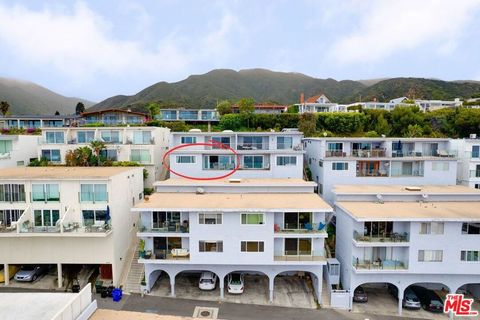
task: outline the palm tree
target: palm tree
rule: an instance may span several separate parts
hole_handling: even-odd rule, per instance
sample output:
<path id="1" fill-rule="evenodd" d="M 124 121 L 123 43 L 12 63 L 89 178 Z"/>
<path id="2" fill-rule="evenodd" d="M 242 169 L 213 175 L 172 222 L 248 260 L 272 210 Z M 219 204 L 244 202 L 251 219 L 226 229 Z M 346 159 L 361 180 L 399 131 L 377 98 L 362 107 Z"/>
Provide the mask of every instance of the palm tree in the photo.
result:
<path id="1" fill-rule="evenodd" d="M 95 140 L 91 142 L 90 146 L 92 149 L 97 158 L 97 164 L 99 167 L 100 163 L 100 152 L 105 149 L 105 144 L 101 141 Z"/>
<path id="2" fill-rule="evenodd" d="M 1 101 L 0 104 L 0 111 L 4 117 L 7 114 L 10 108 L 10 106 L 8 102 L 6 101 Z"/>

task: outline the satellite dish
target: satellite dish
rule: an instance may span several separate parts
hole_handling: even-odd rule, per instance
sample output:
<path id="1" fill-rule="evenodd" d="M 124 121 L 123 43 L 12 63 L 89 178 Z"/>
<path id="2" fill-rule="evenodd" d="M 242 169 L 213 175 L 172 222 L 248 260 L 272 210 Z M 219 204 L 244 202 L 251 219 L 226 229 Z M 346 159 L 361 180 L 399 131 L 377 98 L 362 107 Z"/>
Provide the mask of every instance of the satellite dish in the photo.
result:
<path id="1" fill-rule="evenodd" d="M 382 203 L 384 203 L 383 200 L 383 196 L 381 194 L 377 194 L 376 197 L 378 201 L 378 203 L 384 204 Z"/>

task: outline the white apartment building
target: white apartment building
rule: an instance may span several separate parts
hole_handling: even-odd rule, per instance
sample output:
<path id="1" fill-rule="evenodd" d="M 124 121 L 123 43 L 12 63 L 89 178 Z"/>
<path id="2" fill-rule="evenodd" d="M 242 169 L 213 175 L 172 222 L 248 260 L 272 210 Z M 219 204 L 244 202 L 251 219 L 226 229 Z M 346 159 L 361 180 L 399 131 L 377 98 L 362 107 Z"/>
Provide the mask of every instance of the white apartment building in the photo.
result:
<path id="1" fill-rule="evenodd" d="M 429 100 L 415 99 L 415 103 L 419 106 L 421 110 L 425 112 L 428 111 L 432 111 L 445 108 L 457 108 L 462 106 L 462 102 L 460 98 L 456 98 L 453 100 Z"/>
<path id="2" fill-rule="evenodd" d="M 318 302 L 321 296 L 323 267 L 326 263 L 324 252 L 324 240 L 327 236 L 325 229 L 325 214 L 332 212 L 332 208 L 313 192 L 315 183 L 296 178 L 287 179 L 240 179 L 197 181 L 182 179 L 171 179 L 155 183 L 156 193 L 132 209 L 135 213 L 139 212 L 141 218 L 138 235 L 145 243 L 146 256 L 138 260 L 145 268 L 145 277 L 147 290 L 151 289 L 161 274 L 169 276 L 171 296 L 175 296 L 175 277 L 182 272 L 201 271 L 212 271 L 219 277 L 220 298 L 224 298 L 224 283 L 228 274 L 232 272 L 240 272 L 263 275 L 268 278 L 269 301 L 274 300 L 274 278 L 279 275 L 305 273 L 310 275 Z"/>
<path id="3" fill-rule="evenodd" d="M 350 290 L 352 299 L 355 288 L 361 285 L 388 284 L 395 286 L 398 290 L 398 314 L 402 313 L 402 300 L 405 288 L 414 284 L 437 290 L 443 289 L 451 293 L 467 291 L 477 298 L 480 298 L 480 210 L 480 191 L 463 186 L 431 186 L 409 187 L 395 185 L 383 186 L 340 185 L 335 187 L 336 239 L 336 257 L 341 263 L 341 282 L 344 289 Z"/>
<path id="4" fill-rule="evenodd" d="M 472 137 L 468 139 L 456 139 L 451 141 L 453 147 L 457 150 L 459 159 L 457 179 L 457 183 L 463 185 L 478 189 L 480 189 L 480 139 L 476 139 L 476 135 L 472 135 Z"/>
<path id="5" fill-rule="evenodd" d="M 162 157 L 168 148 L 169 134 L 169 128 L 147 127 L 130 127 L 79 127 L 57 128 L 46 128 L 42 129 L 42 136 L 39 141 L 38 154 L 38 158 L 45 158 L 55 164 L 65 164 L 65 156 L 68 151 L 85 146 L 89 146 L 91 142 L 97 140 L 105 143 L 107 149 L 101 150 L 101 155 L 113 161 L 132 161 L 137 162 L 146 168 L 148 172 L 148 178 L 145 182 L 146 186 L 151 186 L 154 181 L 164 178 L 165 171 L 162 165 Z"/>
<path id="6" fill-rule="evenodd" d="M 343 105 L 339 105 L 338 103 L 332 102 L 324 94 L 320 94 L 309 98 L 306 100 L 304 100 L 304 96 L 302 92 L 300 99 L 300 103 L 296 104 L 299 113 L 314 112 L 345 112 L 347 108 Z"/>
<path id="7" fill-rule="evenodd" d="M 313 180 L 318 183 L 318 191 L 328 202 L 333 203 L 333 185 L 353 185 L 455 185 L 457 173 L 457 152 L 451 148 L 450 139 L 424 138 L 329 138 L 307 138 L 303 139 L 304 148 L 306 152 L 305 160 L 311 171 Z"/>
<path id="8" fill-rule="evenodd" d="M 298 178 L 302 177 L 303 164 L 302 133 L 294 130 L 278 132 L 235 132 L 231 131 L 215 132 L 204 132 L 194 129 L 189 132 L 175 132 L 171 134 L 170 149 L 183 145 L 192 144 L 198 144 L 173 150 L 170 155 L 171 178 L 179 178 L 175 173 L 194 178 L 209 178 L 223 176 L 237 169 L 229 178 Z"/>
<path id="9" fill-rule="evenodd" d="M 173 121 L 198 122 L 219 122 L 219 115 L 216 109 L 161 109 L 159 115 L 156 116 L 156 119 L 166 121 Z"/>
<path id="10" fill-rule="evenodd" d="M 137 219 L 130 213 L 130 208 L 139 202 L 143 197 L 143 167 L 18 167 L 0 170 L 0 263 L 4 265 L 6 285 L 9 285 L 9 264 L 52 264 L 57 266 L 58 276 L 58 286 L 62 288 L 62 264 L 85 264 L 100 265 L 100 276 L 105 279 L 112 279 L 114 285 L 118 286 L 129 248 L 135 238 L 135 224 Z"/>
<path id="11" fill-rule="evenodd" d="M 32 159 L 37 159 L 37 154 L 38 136 L 34 135 L 6 135 L 2 134 L 0 137 L 0 168 L 5 168 L 28 165 Z"/>

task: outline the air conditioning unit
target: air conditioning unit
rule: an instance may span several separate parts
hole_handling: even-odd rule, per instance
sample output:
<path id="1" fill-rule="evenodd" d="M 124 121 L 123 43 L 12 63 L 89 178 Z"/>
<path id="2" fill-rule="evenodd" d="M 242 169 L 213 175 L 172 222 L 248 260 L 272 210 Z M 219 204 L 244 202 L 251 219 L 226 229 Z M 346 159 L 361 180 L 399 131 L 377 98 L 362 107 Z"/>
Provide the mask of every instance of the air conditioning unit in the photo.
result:
<path id="1" fill-rule="evenodd" d="M 470 139 L 477 139 L 477 134 L 471 134 L 469 135 Z"/>

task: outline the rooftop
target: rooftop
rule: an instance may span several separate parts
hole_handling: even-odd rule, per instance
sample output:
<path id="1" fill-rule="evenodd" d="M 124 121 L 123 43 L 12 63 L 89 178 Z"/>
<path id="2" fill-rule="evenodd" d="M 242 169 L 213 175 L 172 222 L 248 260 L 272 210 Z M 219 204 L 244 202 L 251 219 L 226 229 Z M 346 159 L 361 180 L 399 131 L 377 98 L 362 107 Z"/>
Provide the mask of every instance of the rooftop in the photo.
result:
<path id="1" fill-rule="evenodd" d="M 389 141 L 396 142 L 401 141 L 402 143 L 407 142 L 429 142 L 448 141 L 452 139 L 448 138 L 406 138 L 400 137 L 402 138 L 396 137 L 322 137 L 309 137 L 302 140 L 316 140 L 320 141 L 324 140 L 329 141 L 367 141 L 365 142 L 372 141 Z"/>
<path id="2" fill-rule="evenodd" d="M 407 194 L 420 194 L 418 195 L 427 194 L 476 194 L 480 195 L 480 190 L 459 185 L 429 185 L 417 186 L 395 185 L 335 185 L 333 189 L 335 194 Z"/>
<path id="3" fill-rule="evenodd" d="M 246 179 L 232 179 L 210 180 L 205 180 L 199 181 L 187 179 L 179 178 L 172 179 L 168 179 L 163 181 L 158 181 L 153 184 L 156 186 L 224 186 L 243 186 L 247 187 L 258 186 L 316 186 L 316 183 L 311 181 L 306 181 L 302 179 L 297 178 L 287 179 L 289 178 L 273 179 L 252 179 L 254 178 Z"/>
<path id="4" fill-rule="evenodd" d="M 280 210 L 291 211 L 325 211 L 332 212 L 332 207 L 316 194 L 312 193 L 294 193 L 290 194 L 278 193 L 259 193 L 243 194 L 235 193 L 229 194 L 207 193 L 203 194 L 187 193 L 156 193 L 151 195 L 149 201 L 145 201 L 136 205 L 132 211 L 144 211 L 141 209 L 164 210 L 178 210 L 189 211 L 193 210 L 206 211 L 226 211 L 253 210 L 276 211 Z"/>
<path id="5" fill-rule="evenodd" d="M 99 110 L 89 111 L 82 113 L 82 116 L 94 114 L 100 114 L 112 112 L 116 112 L 132 114 L 143 116 L 148 116 L 148 114 L 142 112 L 134 111 L 128 109 L 110 108 L 111 109 L 107 109 Z"/>
<path id="6" fill-rule="evenodd" d="M 29 179 L 27 180 L 36 179 L 82 179 L 107 178 L 137 168 L 142 168 L 140 167 L 76 167 L 56 166 L 54 167 L 17 167 L 0 169 L 0 179 L 13 179 L 18 180 Z"/>
<path id="7" fill-rule="evenodd" d="M 444 220 L 457 221 L 480 221 L 480 210 L 478 210 L 480 202 L 470 202 L 466 201 L 462 202 L 429 202 L 425 203 L 413 202 L 386 202 L 382 203 L 372 202 L 344 202 L 337 202 L 336 205 L 343 209 L 352 216 L 358 220 L 363 221 L 375 220 L 376 221 L 384 221 L 400 220 L 411 221 L 415 220 L 420 221 Z"/>
<path id="8" fill-rule="evenodd" d="M 190 134 L 197 135 L 216 136 L 235 135 L 249 135 L 256 136 L 275 135 L 279 135 L 283 136 L 288 135 L 302 135 L 303 137 L 303 133 L 299 131 L 284 131 L 276 132 L 272 131 L 254 132 L 241 132 L 226 130 L 227 131 L 217 132 L 204 132 L 200 131 L 178 132 L 172 132 L 172 135 L 186 135 Z"/>

